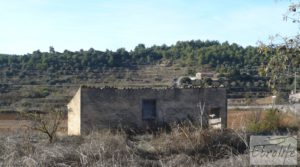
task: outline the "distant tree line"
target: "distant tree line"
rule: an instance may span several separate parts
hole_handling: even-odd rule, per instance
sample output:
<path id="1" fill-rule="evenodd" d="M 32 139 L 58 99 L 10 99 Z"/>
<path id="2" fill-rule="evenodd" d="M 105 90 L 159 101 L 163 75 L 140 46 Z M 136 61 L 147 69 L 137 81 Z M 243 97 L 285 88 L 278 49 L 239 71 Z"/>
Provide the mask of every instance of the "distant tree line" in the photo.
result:
<path id="1" fill-rule="evenodd" d="M 256 47 L 249 46 L 245 48 L 234 43 L 230 44 L 227 42 L 221 43 L 217 41 L 205 41 L 198 40 L 194 41 L 178 42 L 174 45 L 168 46 L 167 45 L 147 47 L 143 44 L 139 44 L 132 51 L 128 51 L 123 48 L 113 51 L 108 50 L 104 51 L 98 51 L 92 48 L 88 50 L 82 50 L 73 52 L 66 50 L 62 53 L 58 52 L 52 47 L 50 47 L 49 52 L 42 52 L 38 50 L 32 53 L 19 56 L 17 55 L 10 55 L 0 54 L 0 68 L 6 67 L 27 70 L 75 70 L 98 69 L 105 67 L 130 67 L 136 65 L 149 65 L 156 64 L 165 60 L 166 61 L 173 64 L 178 64 L 181 66 L 203 66 L 212 68 L 221 71 L 231 71 L 242 68 L 246 66 L 259 66 L 265 61 L 269 61 L 269 56 L 265 55 L 259 54 Z"/>

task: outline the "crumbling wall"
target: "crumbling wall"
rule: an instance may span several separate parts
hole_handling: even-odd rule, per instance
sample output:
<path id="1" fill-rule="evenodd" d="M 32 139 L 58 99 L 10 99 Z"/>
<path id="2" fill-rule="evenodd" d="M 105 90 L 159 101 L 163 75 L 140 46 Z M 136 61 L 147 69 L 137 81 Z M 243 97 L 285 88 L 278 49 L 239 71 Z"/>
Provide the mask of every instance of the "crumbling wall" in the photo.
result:
<path id="1" fill-rule="evenodd" d="M 81 133 L 81 88 L 79 88 L 75 95 L 67 106 L 68 108 L 68 135 L 80 135 Z"/>
<path id="2" fill-rule="evenodd" d="M 83 132 L 87 132 L 93 129 L 122 127 L 127 128 L 144 128 L 151 125 L 160 125 L 187 120 L 197 123 L 199 123 L 199 102 L 205 105 L 203 120 L 204 126 L 208 126 L 210 112 L 213 110 L 219 110 L 221 121 L 221 125 L 214 125 L 222 128 L 226 128 L 227 116 L 227 108 L 226 91 L 222 88 L 209 88 L 205 89 L 197 88 L 177 88 L 155 89 L 148 88 L 136 89 L 94 88 L 83 88 L 81 90 L 81 120 L 78 121 L 81 123 L 81 129 Z M 151 100 L 156 100 L 156 118 L 153 120 L 142 120 L 142 100 Z"/>

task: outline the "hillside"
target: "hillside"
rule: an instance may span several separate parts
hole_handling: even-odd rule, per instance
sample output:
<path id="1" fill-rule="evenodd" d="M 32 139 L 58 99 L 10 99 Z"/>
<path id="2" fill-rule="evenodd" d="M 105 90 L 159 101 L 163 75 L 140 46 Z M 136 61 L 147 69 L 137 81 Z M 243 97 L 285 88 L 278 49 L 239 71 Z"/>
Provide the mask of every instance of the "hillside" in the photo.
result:
<path id="1" fill-rule="evenodd" d="M 61 106 L 67 102 L 80 85 L 113 86 L 172 86 L 176 78 L 183 76 L 193 76 L 196 72 L 205 71 L 213 71 L 219 74 L 218 86 L 222 85 L 226 87 L 233 97 L 250 96 L 262 96 L 270 93 L 267 83 L 268 78 L 259 75 L 259 70 L 267 63 L 271 56 L 258 52 L 258 48 L 250 46 L 245 48 L 234 43 L 230 44 L 227 42 L 221 43 L 217 41 L 204 41 L 198 40 L 192 41 L 178 42 L 174 45 L 169 46 L 165 45 L 159 46 L 146 47 L 142 44 L 137 45 L 134 50 L 127 51 L 123 48 L 113 51 L 108 50 L 104 51 L 98 51 L 93 49 L 76 51 L 74 52 L 66 50 L 62 53 L 58 52 L 52 47 L 49 48 L 49 52 L 41 52 L 38 50 L 30 54 L 20 55 L 10 55 L 0 54 L 0 73 L 1 77 L 0 84 L 0 108 L 2 111 L 15 110 L 39 110 L 48 106 Z M 215 86 L 208 80 L 206 86 Z"/>

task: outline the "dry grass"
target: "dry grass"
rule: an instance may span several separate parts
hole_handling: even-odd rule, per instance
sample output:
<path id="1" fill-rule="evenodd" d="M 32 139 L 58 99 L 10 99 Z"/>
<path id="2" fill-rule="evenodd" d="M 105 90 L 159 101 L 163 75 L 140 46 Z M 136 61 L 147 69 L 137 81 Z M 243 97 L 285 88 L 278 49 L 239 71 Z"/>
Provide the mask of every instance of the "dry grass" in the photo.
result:
<path id="1" fill-rule="evenodd" d="M 246 124 L 245 124 L 254 111 L 250 110 L 228 110 L 227 119 L 227 124 L 228 128 L 233 129 L 242 129 L 246 127 Z"/>
<path id="2" fill-rule="evenodd" d="M 272 96 L 267 96 L 269 97 L 255 99 L 253 103 L 255 105 L 265 105 L 272 104 Z"/>
<path id="3" fill-rule="evenodd" d="M 229 110 L 228 113 L 227 120 L 228 124 L 228 128 L 237 130 L 246 128 L 249 123 L 250 122 L 263 120 L 266 116 L 267 112 L 267 110 L 257 110 L 251 109 L 249 110 Z M 295 113 L 287 112 L 281 112 L 277 114 L 281 115 L 280 116 L 279 123 L 282 127 L 296 128 L 300 129 L 300 119 L 295 116 Z"/>
<path id="4" fill-rule="evenodd" d="M 298 117 L 294 114 L 296 113 L 286 112 L 288 113 L 281 114 L 280 124 L 285 127 L 298 127 L 296 128 L 300 129 L 300 119 L 298 115 Z"/>
<path id="5" fill-rule="evenodd" d="M 137 135 L 129 135 L 122 131 L 114 131 L 106 130 L 94 132 L 86 136 L 77 137 L 67 136 L 60 136 L 56 142 L 49 144 L 45 136 L 32 131 L 24 131 L 25 129 L 4 136 L 2 131 L 0 137 L 0 166 L 52 166 L 56 167 L 63 166 L 123 166 L 159 166 L 164 167 L 175 166 L 209 166 L 213 167 L 222 166 L 249 166 L 248 148 L 249 136 L 244 130 L 246 128 L 238 128 L 239 126 L 246 125 L 247 121 L 257 118 L 261 119 L 265 116 L 264 112 L 259 112 L 255 113 L 247 111 L 229 111 L 228 118 L 228 122 L 234 123 L 235 130 L 228 129 L 222 130 L 212 130 L 208 129 L 202 130 L 196 127 L 185 125 L 177 125 L 171 126 L 171 132 L 162 131 Z M 292 114 L 287 113 L 280 116 L 280 125 L 300 125 L 300 120 L 295 118 Z"/>
<path id="6" fill-rule="evenodd" d="M 214 165 L 214 162 L 221 162 L 220 159 L 232 159 L 232 165 L 241 164 L 241 159 L 239 154 L 244 152 L 246 148 L 241 139 L 236 133 L 230 130 L 221 131 L 207 130 L 202 130 L 186 126 L 174 126 L 171 132 L 161 132 L 153 134 L 148 134 L 129 136 L 124 132 L 120 131 L 114 132 L 108 130 L 104 131 L 94 132 L 89 135 L 80 137 L 72 137 L 68 136 L 60 137 L 55 143 L 49 144 L 45 137 L 33 133 L 29 131 L 20 135 L 8 136 L 0 138 L 0 166 L 28 166 L 32 167 L 37 166 L 160 166 L 164 167 L 169 166 L 198 166 L 208 164 Z"/>
<path id="7" fill-rule="evenodd" d="M 97 133 L 94 133 L 88 136 L 82 137 L 64 137 L 55 143 L 51 144 L 48 143 L 46 138 L 39 136 L 26 136 L 16 137 L 13 139 L 9 137 L 3 138 L 0 146 L 2 151 L 0 154 L 0 166 L 138 166 L 134 164 L 136 161 L 133 160 L 134 156 L 126 143 L 126 138 L 124 134 L 118 133 L 113 134 L 109 132 L 101 132 Z"/>
<path id="8" fill-rule="evenodd" d="M 211 130 L 207 129 L 203 130 L 195 128 L 188 126 L 175 126 L 170 133 L 161 133 L 158 135 L 153 137 L 150 143 L 159 153 L 164 154 L 171 154 L 186 153 L 191 155 L 198 154 L 205 154 L 208 159 L 213 158 L 217 158 L 229 156 L 233 154 L 238 154 L 242 152 L 246 149 L 243 142 L 235 132 L 231 130 Z"/>
<path id="9" fill-rule="evenodd" d="M 270 109 L 266 111 L 261 111 L 251 112 L 251 113 L 247 118 L 247 120 L 245 120 L 247 132 L 248 131 L 252 133 L 267 134 L 277 133 L 278 134 L 296 134 L 299 129 L 299 120 L 296 116 L 295 113 L 287 112 L 283 112 L 277 109 Z"/>

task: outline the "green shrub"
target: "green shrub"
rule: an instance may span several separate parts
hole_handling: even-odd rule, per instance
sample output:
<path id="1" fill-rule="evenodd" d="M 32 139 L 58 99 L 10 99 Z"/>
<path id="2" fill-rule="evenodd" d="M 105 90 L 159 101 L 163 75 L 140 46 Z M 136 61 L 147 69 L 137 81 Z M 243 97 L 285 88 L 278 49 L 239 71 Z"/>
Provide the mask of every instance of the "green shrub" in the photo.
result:
<path id="1" fill-rule="evenodd" d="M 269 131 L 273 131 L 279 128 L 280 126 L 280 119 L 279 110 L 277 109 L 272 109 L 268 110 L 266 115 L 264 119 L 263 120 L 262 125 L 264 130 Z"/>
<path id="2" fill-rule="evenodd" d="M 193 82 L 192 81 L 189 77 L 184 77 L 180 80 L 180 84 L 183 85 L 189 85 Z"/>
<path id="3" fill-rule="evenodd" d="M 255 123 L 254 121 L 252 122 L 250 122 L 247 127 L 247 129 L 249 132 L 256 133 L 260 133 L 262 130 L 262 126 L 260 122 L 259 123 Z"/>
<path id="4" fill-rule="evenodd" d="M 267 132 L 271 132 L 276 130 L 280 128 L 280 117 L 279 110 L 277 109 L 270 109 L 265 113 L 267 114 L 263 117 L 260 115 L 259 117 L 252 120 L 248 123 L 247 129 L 249 132 L 258 133 Z"/>
<path id="5" fill-rule="evenodd" d="M 26 98 L 43 98 L 49 95 L 50 95 L 50 93 L 48 89 L 46 88 L 39 88 L 37 89 L 31 90 L 27 90 L 27 91 L 22 93 L 22 96 Z"/>
<path id="6" fill-rule="evenodd" d="M 286 92 L 277 92 L 276 95 L 275 103 L 278 104 L 283 104 L 287 102 L 288 102 L 289 94 Z"/>

